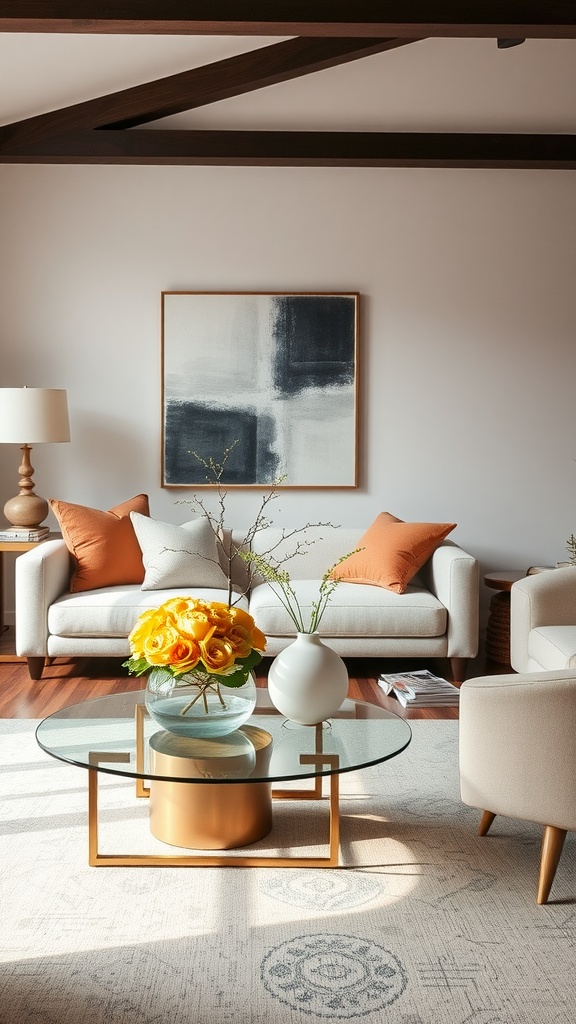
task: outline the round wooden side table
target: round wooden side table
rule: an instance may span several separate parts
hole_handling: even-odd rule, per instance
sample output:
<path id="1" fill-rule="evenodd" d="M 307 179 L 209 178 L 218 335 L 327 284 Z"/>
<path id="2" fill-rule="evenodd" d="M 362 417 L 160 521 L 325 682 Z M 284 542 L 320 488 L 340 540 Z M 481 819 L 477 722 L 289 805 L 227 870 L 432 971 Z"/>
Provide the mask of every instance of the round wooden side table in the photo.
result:
<path id="1" fill-rule="evenodd" d="M 491 598 L 488 624 L 487 625 L 485 650 L 486 656 L 489 660 L 506 666 L 510 665 L 510 591 L 513 584 L 526 576 L 526 572 L 522 570 L 503 570 L 485 574 L 484 579 L 485 585 L 497 591 Z"/>

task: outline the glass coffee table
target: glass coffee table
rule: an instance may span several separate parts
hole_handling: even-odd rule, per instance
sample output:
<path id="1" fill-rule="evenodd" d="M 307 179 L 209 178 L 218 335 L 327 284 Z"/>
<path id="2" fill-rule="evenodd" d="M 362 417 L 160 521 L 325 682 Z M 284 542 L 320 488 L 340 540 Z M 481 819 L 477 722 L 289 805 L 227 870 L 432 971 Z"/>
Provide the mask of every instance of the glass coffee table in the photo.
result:
<path id="1" fill-rule="evenodd" d="M 144 691 L 116 694 L 68 706 L 40 722 L 35 735 L 41 748 L 53 757 L 88 770 L 88 818 L 89 864 L 93 866 L 225 866 L 248 867 L 338 867 L 340 852 L 339 774 L 369 767 L 395 757 L 409 745 L 412 733 L 408 723 L 386 709 L 347 698 L 336 715 L 317 726 L 298 726 L 285 720 L 273 706 L 266 689 L 259 688 L 255 710 L 249 721 L 231 735 L 215 739 L 191 739 L 166 732 L 149 717 L 144 702 Z M 149 799 L 150 829 L 155 838 L 179 850 L 173 853 L 100 853 L 98 842 L 98 779 L 101 774 L 134 778 L 136 797 Z M 272 830 L 272 800 L 323 800 L 323 777 L 328 777 L 329 825 L 327 856 L 295 857 L 221 854 L 214 851 L 236 850 L 259 841 Z"/>

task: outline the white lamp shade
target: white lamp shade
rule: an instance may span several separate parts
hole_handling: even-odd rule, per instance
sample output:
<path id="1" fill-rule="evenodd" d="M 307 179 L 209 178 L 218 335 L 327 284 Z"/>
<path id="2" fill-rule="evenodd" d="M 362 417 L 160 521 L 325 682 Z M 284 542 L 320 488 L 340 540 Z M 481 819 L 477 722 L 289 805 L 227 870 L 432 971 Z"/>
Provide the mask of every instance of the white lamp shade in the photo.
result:
<path id="1" fill-rule="evenodd" d="M 66 389 L 22 388 L 0 388 L 0 442 L 32 445 L 41 443 L 70 441 L 70 433 Z"/>

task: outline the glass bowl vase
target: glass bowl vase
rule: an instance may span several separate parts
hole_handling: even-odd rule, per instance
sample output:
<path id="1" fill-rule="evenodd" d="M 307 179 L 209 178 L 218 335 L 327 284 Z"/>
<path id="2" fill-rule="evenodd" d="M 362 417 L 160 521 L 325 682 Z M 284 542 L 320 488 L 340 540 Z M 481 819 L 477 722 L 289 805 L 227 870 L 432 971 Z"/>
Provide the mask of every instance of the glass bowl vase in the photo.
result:
<path id="1" fill-rule="evenodd" d="M 224 684 L 221 677 L 201 671 L 192 671 L 179 676 L 172 675 L 167 669 L 159 667 L 151 670 L 148 676 L 145 697 L 146 708 L 153 719 L 166 731 L 182 736 L 207 738 L 228 735 L 240 727 L 251 715 L 256 703 L 256 687 L 254 675 L 250 673 L 246 682 L 240 686 L 231 687 Z"/>

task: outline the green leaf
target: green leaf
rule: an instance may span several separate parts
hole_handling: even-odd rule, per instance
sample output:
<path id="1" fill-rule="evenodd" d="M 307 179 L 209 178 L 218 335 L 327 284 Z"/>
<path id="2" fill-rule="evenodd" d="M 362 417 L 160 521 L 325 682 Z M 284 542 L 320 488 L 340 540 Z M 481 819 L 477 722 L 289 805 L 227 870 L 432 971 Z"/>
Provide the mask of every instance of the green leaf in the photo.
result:
<path id="1" fill-rule="evenodd" d="M 130 674 L 138 676 L 145 674 L 150 671 L 152 666 L 143 658 L 139 659 L 132 657 L 123 663 L 123 667 L 128 668 Z"/>
<path id="2" fill-rule="evenodd" d="M 234 672 L 229 675 L 217 675 L 216 677 L 221 684 L 228 687 L 236 688 L 243 685 L 247 680 L 251 671 L 262 659 L 262 654 L 255 650 L 253 650 L 246 658 L 240 659 L 236 662 L 236 668 Z"/>

